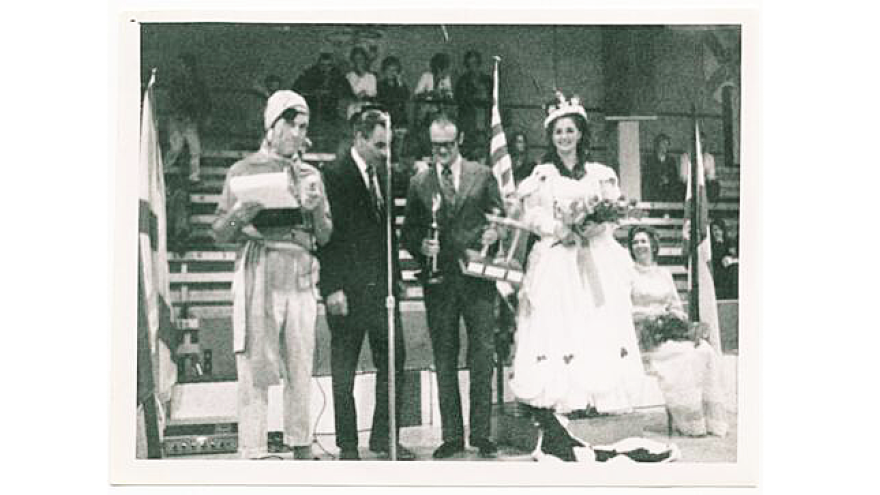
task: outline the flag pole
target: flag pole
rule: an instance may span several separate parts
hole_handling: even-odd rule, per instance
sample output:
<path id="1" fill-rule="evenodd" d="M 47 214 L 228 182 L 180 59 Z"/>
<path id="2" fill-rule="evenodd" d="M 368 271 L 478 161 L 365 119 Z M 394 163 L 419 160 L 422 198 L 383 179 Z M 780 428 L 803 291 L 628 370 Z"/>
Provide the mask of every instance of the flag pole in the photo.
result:
<path id="1" fill-rule="evenodd" d="M 392 237 L 394 200 L 392 192 L 392 160 L 390 146 L 386 158 L 386 189 L 385 198 L 387 269 L 387 288 L 386 307 L 388 332 L 388 400 L 389 422 L 389 456 L 391 461 L 397 461 L 397 428 L 396 403 L 395 330 L 396 303 L 393 290 L 394 286 L 393 243 Z M 385 113 L 385 120 L 386 134 L 390 144 L 392 133 L 390 113 Z"/>
<path id="2" fill-rule="evenodd" d="M 499 407 L 503 407 L 504 401 L 504 365 L 499 352 L 502 344 L 502 332 L 496 331 L 495 345 L 496 365 L 496 401 Z M 494 111 L 501 112 L 498 106 L 499 98 L 499 68 L 501 57 L 497 55 L 493 56 L 494 61 L 493 78 L 493 92 L 492 94 Z M 504 298 L 496 291 L 496 300 Z M 490 142 L 490 161 L 491 162 L 492 151 Z M 515 250 L 511 246 L 511 254 Z"/>
<path id="3" fill-rule="evenodd" d="M 698 162 L 700 158 L 699 127 L 697 116 L 696 104 L 692 104 L 692 140 L 691 145 L 692 153 L 689 172 L 689 190 L 691 201 L 688 213 L 690 217 L 689 234 L 689 273 L 690 283 L 688 311 L 690 322 L 695 323 L 700 321 L 699 300 L 699 230 L 702 226 L 698 225 L 700 221 L 699 213 L 701 208 L 700 201 L 698 178 Z"/>

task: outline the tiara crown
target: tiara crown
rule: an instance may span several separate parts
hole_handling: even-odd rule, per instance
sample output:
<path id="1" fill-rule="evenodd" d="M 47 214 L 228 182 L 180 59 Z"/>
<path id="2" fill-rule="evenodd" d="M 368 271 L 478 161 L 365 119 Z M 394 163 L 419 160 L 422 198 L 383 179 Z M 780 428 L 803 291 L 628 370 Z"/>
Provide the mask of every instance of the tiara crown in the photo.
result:
<path id="1" fill-rule="evenodd" d="M 586 120 L 589 120 L 586 111 L 582 105 L 579 97 L 575 95 L 567 99 L 561 90 L 555 90 L 555 99 L 548 104 L 545 108 L 547 115 L 544 122 L 545 129 L 555 120 L 566 115 L 579 115 Z"/>

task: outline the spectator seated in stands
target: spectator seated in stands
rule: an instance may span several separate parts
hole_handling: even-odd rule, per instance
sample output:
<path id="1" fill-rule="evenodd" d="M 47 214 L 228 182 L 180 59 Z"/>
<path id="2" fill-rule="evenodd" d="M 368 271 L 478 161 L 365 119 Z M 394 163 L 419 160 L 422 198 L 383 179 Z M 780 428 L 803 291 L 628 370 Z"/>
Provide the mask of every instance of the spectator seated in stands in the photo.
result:
<path id="1" fill-rule="evenodd" d="M 356 46 L 351 50 L 350 59 L 353 69 L 346 74 L 346 78 L 350 86 L 352 99 L 347 108 L 346 118 L 350 121 L 354 115 L 360 112 L 365 106 L 373 103 L 377 95 L 377 86 L 376 75 L 369 71 L 370 60 L 366 49 L 360 46 Z"/>
<path id="2" fill-rule="evenodd" d="M 197 183 L 200 179 L 200 165 L 201 155 L 200 128 L 206 125 L 211 108 L 211 103 L 207 88 L 198 71 L 195 57 L 191 54 L 183 54 L 178 59 L 180 63 L 178 72 L 172 80 L 169 86 L 171 106 L 171 114 L 168 121 L 169 143 L 169 150 L 163 161 L 167 172 L 175 172 L 177 160 L 186 145 L 190 157 L 189 180 Z"/>
<path id="3" fill-rule="evenodd" d="M 736 242 L 730 238 L 725 222 L 721 219 L 716 219 L 711 222 L 711 239 L 712 271 L 717 299 L 738 299 L 738 263 Z"/>
<path id="4" fill-rule="evenodd" d="M 450 68 L 451 63 L 448 55 L 444 53 L 437 53 L 430 59 L 430 71 L 423 73 L 418 82 L 414 91 L 416 102 L 416 132 L 415 136 L 418 140 L 418 148 L 419 156 L 429 156 L 431 152 L 428 134 L 428 128 L 434 117 L 441 112 L 455 117 L 456 113 L 453 103 L 453 89 Z"/>
<path id="5" fill-rule="evenodd" d="M 720 187 L 717 178 L 714 156 L 708 150 L 705 133 L 700 131 L 700 142 L 702 153 L 702 158 L 706 184 L 706 191 L 707 197 L 710 202 L 714 202 L 718 200 L 720 195 Z M 681 155 L 679 178 L 686 189 L 688 175 L 691 164 L 688 152 Z M 682 194 L 682 201 L 684 196 Z"/>
<path id="6" fill-rule="evenodd" d="M 643 199 L 647 201 L 677 202 L 684 201 L 686 185 L 679 178 L 679 163 L 669 152 L 671 141 L 667 134 L 659 133 L 654 140 L 654 149 L 647 159 L 642 171 L 642 191 Z"/>
<path id="7" fill-rule="evenodd" d="M 378 83 L 377 94 L 377 102 L 389 112 L 392 126 L 395 130 L 408 128 L 408 118 L 406 108 L 406 104 L 410 97 L 410 93 L 409 89 L 403 81 L 401 75 L 402 70 L 400 60 L 394 56 L 388 56 L 381 62 L 381 77 Z"/>
<path id="8" fill-rule="evenodd" d="M 465 54 L 464 61 L 466 71 L 457 81 L 454 92 L 458 110 L 458 117 L 464 137 L 462 148 L 462 153 L 467 159 L 478 160 L 488 150 L 489 142 L 490 109 L 492 93 L 492 80 L 489 75 L 481 72 L 482 58 L 478 51 L 470 50 Z"/>
<path id="9" fill-rule="evenodd" d="M 345 128 L 345 123 L 340 114 L 340 101 L 352 96 L 351 87 L 342 72 L 336 67 L 331 53 L 324 52 L 319 55 L 318 61 L 299 76 L 294 83 L 294 90 L 303 95 L 307 100 L 311 113 L 311 120 L 309 133 L 316 149 L 322 152 L 330 152 L 334 151 L 341 136 L 339 130 Z"/>
<path id="10" fill-rule="evenodd" d="M 514 180 L 517 185 L 531 174 L 537 162 L 529 156 L 529 147 L 527 138 L 525 132 L 521 131 L 517 131 L 513 133 L 508 141 L 509 150 L 514 176 Z"/>

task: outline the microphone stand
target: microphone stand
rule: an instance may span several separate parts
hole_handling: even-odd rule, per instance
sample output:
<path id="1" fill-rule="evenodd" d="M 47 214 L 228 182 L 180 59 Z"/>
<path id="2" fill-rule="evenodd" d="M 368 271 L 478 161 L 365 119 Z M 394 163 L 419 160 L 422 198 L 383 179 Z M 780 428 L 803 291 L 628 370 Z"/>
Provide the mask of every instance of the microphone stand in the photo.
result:
<path id="1" fill-rule="evenodd" d="M 388 390 L 389 432 L 389 456 L 391 461 L 397 461 L 397 428 L 396 407 L 395 328 L 396 303 L 393 290 L 394 286 L 393 243 L 392 237 L 394 201 L 392 190 L 392 172 L 391 149 L 392 132 L 390 114 L 386 113 L 385 125 L 389 143 L 389 148 L 386 160 L 386 233 L 387 257 L 387 292 L 386 303 L 388 334 Z"/>

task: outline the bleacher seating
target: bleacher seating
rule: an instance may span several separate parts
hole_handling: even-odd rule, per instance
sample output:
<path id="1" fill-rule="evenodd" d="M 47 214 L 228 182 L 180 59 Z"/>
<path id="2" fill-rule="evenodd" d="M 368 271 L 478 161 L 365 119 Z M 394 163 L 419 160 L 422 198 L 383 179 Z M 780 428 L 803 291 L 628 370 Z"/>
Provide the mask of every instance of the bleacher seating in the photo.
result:
<path id="1" fill-rule="evenodd" d="M 235 246 L 216 243 L 210 230 L 226 171 L 232 163 L 250 152 L 244 151 L 211 151 L 203 154 L 202 180 L 191 193 L 191 233 L 185 252 L 169 253 L 173 305 L 179 309 L 186 307 L 186 316 L 223 316 L 231 314 L 231 284 L 236 253 Z M 668 267 L 673 274 L 682 297 L 687 297 L 687 276 L 681 244 L 683 220 L 683 204 L 651 202 L 639 205 L 647 214 L 635 223 L 650 225 L 657 230 L 661 238 L 660 264 Z M 713 215 L 725 219 L 731 232 L 737 232 L 739 211 L 738 168 L 719 168 L 718 173 L 722 186 L 721 199 L 711 206 Z M 414 277 L 419 268 L 414 259 L 402 249 L 400 255 L 406 292 L 401 305 L 404 311 L 423 310 L 421 288 Z M 394 204 L 395 224 L 401 228 L 406 199 L 396 197 Z M 318 166 L 333 159 L 333 154 L 310 154 L 305 160 Z M 629 225 L 624 225 L 615 232 L 619 241 L 625 242 Z"/>

